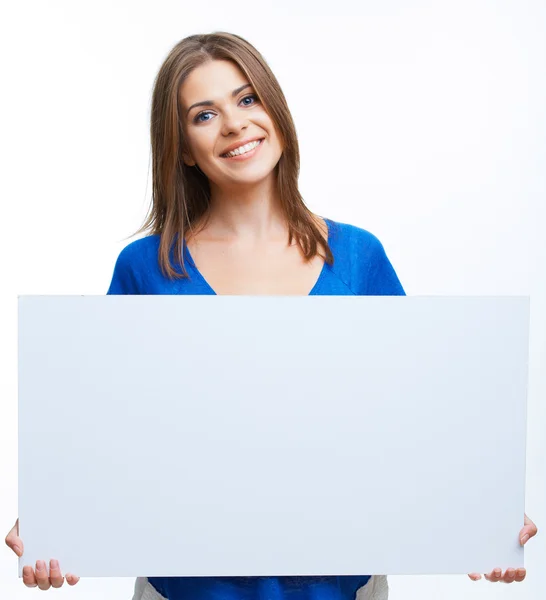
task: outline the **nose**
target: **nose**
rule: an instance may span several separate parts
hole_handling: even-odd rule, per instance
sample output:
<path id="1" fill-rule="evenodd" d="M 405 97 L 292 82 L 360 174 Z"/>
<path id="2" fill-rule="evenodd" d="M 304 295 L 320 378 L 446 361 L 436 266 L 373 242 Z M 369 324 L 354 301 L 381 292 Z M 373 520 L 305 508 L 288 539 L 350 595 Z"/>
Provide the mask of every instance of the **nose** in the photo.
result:
<path id="1" fill-rule="evenodd" d="M 241 130 L 245 129 L 248 125 L 248 121 L 246 116 L 241 109 L 233 108 L 225 111 L 222 127 L 222 135 L 228 136 L 230 133 L 239 134 Z"/>

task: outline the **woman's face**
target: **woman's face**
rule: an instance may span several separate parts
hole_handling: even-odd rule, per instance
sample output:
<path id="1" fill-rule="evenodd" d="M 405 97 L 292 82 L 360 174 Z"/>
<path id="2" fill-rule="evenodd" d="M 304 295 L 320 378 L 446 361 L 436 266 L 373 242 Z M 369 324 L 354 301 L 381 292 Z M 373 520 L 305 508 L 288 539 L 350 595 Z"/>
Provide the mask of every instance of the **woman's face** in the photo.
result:
<path id="1" fill-rule="evenodd" d="M 266 112 L 246 77 L 236 64 L 225 60 L 213 60 L 193 70 L 181 87 L 180 93 L 183 127 L 189 152 L 183 154 L 184 162 L 191 166 L 197 164 L 211 182 L 221 188 L 241 184 L 255 184 L 274 177 L 274 169 L 282 154 L 281 142 L 272 120 Z M 255 146 L 257 141 L 261 141 L 256 148 L 240 147 L 249 143 Z M 236 149 L 238 156 L 226 155 L 227 151 Z"/>

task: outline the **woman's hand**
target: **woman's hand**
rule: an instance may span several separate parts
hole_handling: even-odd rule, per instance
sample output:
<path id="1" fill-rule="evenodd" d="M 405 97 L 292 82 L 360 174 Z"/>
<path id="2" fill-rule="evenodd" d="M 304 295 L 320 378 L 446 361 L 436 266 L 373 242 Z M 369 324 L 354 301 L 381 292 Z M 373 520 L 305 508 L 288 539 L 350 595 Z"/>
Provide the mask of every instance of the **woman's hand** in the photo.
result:
<path id="1" fill-rule="evenodd" d="M 519 582 L 523 581 L 526 576 L 526 568 L 520 568 L 516 569 L 512 568 L 507 569 L 504 574 L 503 574 L 501 569 L 497 568 L 488 574 L 484 574 L 485 579 L 491 582 L 497 582 L 502 581 L 506 583 Z M 524 518 L 524 526 L 520 532 L 520 544 L 523 546 L 531 538 L 536 535 L 537 531 L 538 531 L 536 526 L 525 513 Z M 472 573 L 468 575 L 474 581 L 481 579 L 481 575 L 478 573 Z"/>
<path id="2" fill-rule="evenodd" d="M 38 587 L 42 590 L 48 590 L 50 587 L 59 588 L 63 585 L 64 581 L 58 561 L 52 559 L 50 562 L 49 575 L 46 563 L 43 561 L 37 561 L 35 571 L 32 566 L 24 566 L 23 571 L 23 582 L 28 587 Z M 6 544 L 20 557 L 23 555 L 24 548 L 22 540 L 19 537 L 19 522 L 17 518 L 16 523 L 5 539 Z M 69 585 L 74 585 L 78 582 L 80 578 L 73 575 L 67 574 L 65 579 Z"/>

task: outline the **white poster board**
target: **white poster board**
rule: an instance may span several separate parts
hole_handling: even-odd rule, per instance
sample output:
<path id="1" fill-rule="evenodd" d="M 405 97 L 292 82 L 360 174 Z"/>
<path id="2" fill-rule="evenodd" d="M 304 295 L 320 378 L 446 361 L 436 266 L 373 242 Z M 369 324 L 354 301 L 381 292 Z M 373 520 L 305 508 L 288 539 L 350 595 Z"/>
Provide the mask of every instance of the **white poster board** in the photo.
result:
<path id="1" fill-rule="evenodd" d="M 484 572 L 524 565 L 518 534 L 523 524 L 529 298 L 429 297 L 61 296 L 24 296 L 19 298 L 19 529 L 26 548 L 19 566 L 57 557 L 64 571 L 84 576 L 230 576 L 399 574 Z"/>

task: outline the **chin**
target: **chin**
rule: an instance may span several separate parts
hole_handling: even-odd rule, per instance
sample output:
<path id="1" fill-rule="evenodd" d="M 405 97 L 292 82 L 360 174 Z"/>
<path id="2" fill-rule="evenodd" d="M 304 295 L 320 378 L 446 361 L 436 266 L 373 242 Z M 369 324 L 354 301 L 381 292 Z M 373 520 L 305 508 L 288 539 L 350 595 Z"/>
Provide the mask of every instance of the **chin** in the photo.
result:
<path id="1" fill-rule="evenodd" d="M 244 171 L 246 172 L 241 172 L 239 176 L 235 173 L 230 179 L 231 183 L 251 184 L 255 184 L 263 181 L 269 178 L 274 177 L 276 171 L 275 166 L 266 169 L 257 167 L 254 169 L 249 169 Z"/>

